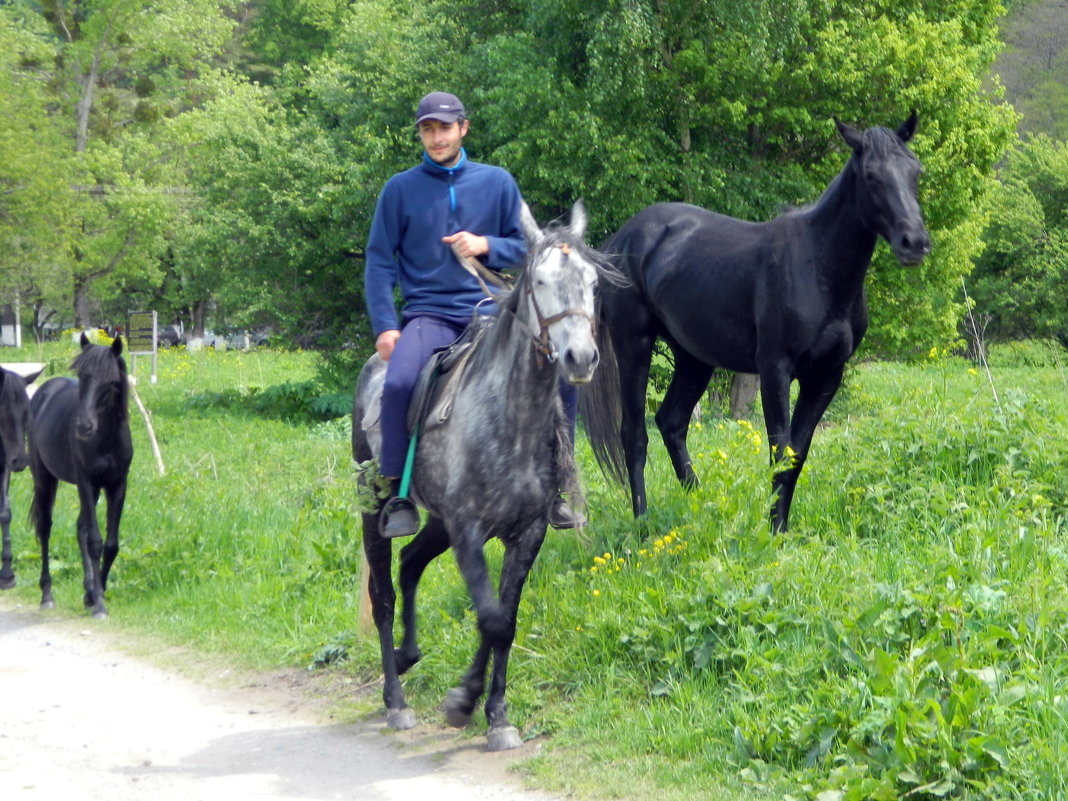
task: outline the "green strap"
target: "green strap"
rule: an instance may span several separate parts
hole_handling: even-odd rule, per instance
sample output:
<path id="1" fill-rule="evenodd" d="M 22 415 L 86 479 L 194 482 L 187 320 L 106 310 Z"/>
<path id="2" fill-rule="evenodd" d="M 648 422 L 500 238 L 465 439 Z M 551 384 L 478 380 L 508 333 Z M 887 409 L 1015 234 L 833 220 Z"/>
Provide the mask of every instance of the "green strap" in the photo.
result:
<path id="1" fill-rule="evenodd" d="M 408 498 L 411 475 L 413 467 L 414 459 L 419 427 L 417 425 L 413 432 L 409 442 L 404 468 L 402 473 L 400 486 L 398 491 L 397 498 Z"/>

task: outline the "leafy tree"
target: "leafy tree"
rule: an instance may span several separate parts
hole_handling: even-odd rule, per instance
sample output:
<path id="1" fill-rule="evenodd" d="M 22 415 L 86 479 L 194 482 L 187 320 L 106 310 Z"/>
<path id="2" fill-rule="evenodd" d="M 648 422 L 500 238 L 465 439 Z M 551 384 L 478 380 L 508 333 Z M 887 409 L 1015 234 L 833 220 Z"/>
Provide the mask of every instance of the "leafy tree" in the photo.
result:
<path id="1" fill-rule="evenodd" d="M 1043 136 L 1033 136 L 1024 141 L 1010 153 L 1000 171 L 1001 183 L 990 199 L 990 223 L 984 235 L 986 249 L 978 260 L 970 288 L 978 313 L 990 317 L 989 336 L 998 339 L 1010 339 L 1055 337 L 1068 346 L 1068 311 L 1064 304 L 1064 287 L 1068 279 L 1068 143 L 1055 141 Z"/>
<path id="2" fill-rule="evenodd" d="M 11 5 L 24 17 L 35 13 L 49 24 L 54 57 L 48 68 L 50 112 L 56 126 L 67 133 L 71 164 L 69 181 L 77 196 L 63 215 L 74 231 L 68 264 L 76 325 L 90 323 L 92 296 L 124 291 L 127 285 L 158 281 L 157 260 L 171 208 L 167 191 L 159 182 L 168 148 L 153 137 L 161 119 L 177 114 L 197 101 L 198 77 L 228 37 L 231 24 L 220 12 L 220 5 L 206 0 L 161 0 L 148 4 L 126 0 L 103 0 L 71 6 L 56 0 L 39 5 L 19 0 Z"/>
<path id="3" fill-rule="evenodd" d="M 869 287 L 873 320 L 868 347 L 899 352 L 916 343 L 952 340 L 961 308 L 954 295 L 980 246 L 983 199 L 993 184 L 992 167 L 1011 140 L 1014 117 L 1011 107 L 991 101 L 980 82 L 997 50 L 998 2 L 874 2 L 860 8 L 851 3 L 808 0 L 738 4 L 696 0 L 686 3 L 544 0 L 517 0 L 499 35 L 466 50 L 468 66 L 457 70 L 489 135 L 479 141 L 487 158 L 513 170 L 524 192 L 544 208 L 563 209 L 575 195 L 587 198 L 595 228 L 606 234 L 643 206 L 659 200 L 684 200 L 748 219 L 766 219 L 788 205 L 813 201 L 848 156 L 830 121 L 836 115 L 856 125 L 895 125 L 913 109 L 920 111 L 920 133 L 913 147 L 926 167 L 920 197 L 934 241 L 935 252 L 919 269 L 900 269 L 885 246 L 878 250 Z"/>
<path id="4" fill-rule="evenodd" d="M 0 6 L 0 251 L 3 255 L 0 273 L 0 294 L 38 308 L 63 302 L 64 293 L 69 296 L 69 283 L 64 280 L 63 266 L 69 253 L 71 228 L 66 212 L 73 200 L 70 185 L 71 158 L 61 128 L 48 115 L 49 98 L 45 84 L 54 52 L 40 19 L 7 6 Z"/>
<path id="5" fill-rule="evenodd" d="M 1068 11 L 1063 0 L 1033 0 L 1015 3 L 1005 22 L 1003 35 L 1007 46 L 994 65 L 994 70 L 1004 84 L 1007 96 L 1021 114 L 1020 130 L 1027 133 L 1044 133 L 1061 140 L 1068 140 Z"/>

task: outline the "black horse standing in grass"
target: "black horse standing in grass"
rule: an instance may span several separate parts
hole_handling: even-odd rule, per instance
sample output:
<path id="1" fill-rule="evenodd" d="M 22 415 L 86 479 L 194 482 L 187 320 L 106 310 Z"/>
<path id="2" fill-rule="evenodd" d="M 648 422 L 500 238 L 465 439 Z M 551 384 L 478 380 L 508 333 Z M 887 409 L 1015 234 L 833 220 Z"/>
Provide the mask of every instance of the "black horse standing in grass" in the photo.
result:
<path id="1" fill-rule="evenodd" d="M 12 568 L 12 552 L 10 536 L 10 524 L 12 517 L 9 501 L 9 484 L 12 473 L 23 471 L 28 463 L 26 444 L 26 433 L 29 421 L 29 397 L 27 391 L 28 386 L 40 375 L 40 370 L 26 377 L 0 368 L 0 532 L 2 536 L 2 555 L 0 559 L 0 589 L 12 589 L 15 585 L 15 575 Z"/>
<path id="2" fill-rule="evenodd" d="M 78 379 L 63 377 L 51 378 L 34 394 L 30 406 L 29 453 L 35 489 L 31 509 L 41 549 L 41 608 L 54 607 L 48 556 L 54 501 L 59 480 L 76 485 L 81 506 L 77 526 L 77 536 L 83 564 L 84 604 L 96 618 L 107 617 L 104 596 L 108 574 L 119 550 L 119 525 L 126 495 L 127 477 L 133 454 L 128 415 L 128 380 L 121 339 L 116 338 L 111 346 L 94 345 L 82 334 L 80 354 L 70 364 Z M 107 502 L 106 540 L 102 540 L 95 509 L 102 489 Z"/>
<path id="3" fill-rule="evenodd" d="M 418 437 L 413 470 L 413 499 L 430 514 L 426 524 L 399 555 L 404 633 L 400 647 L 395 649 L 393 629 L 396 595 L 391 574 L 392 541 L 379 535 L 378 511 L 363 514 L 363 541 L 370 568 L 369 591 L 381 648 L 387 723 L 396 730 L 415 726 L 415 716 L 407 705 L 399 677 L 420 659 L 415 630 L 415 590 L 426 566 L 451 546 L 476 611 L 480 640 L 477 652 L 459 687 L 450 690 L 444 703 L 449 725 L 465 726 L 486 687 L 486 672 L 492 655 L 492 670 L 485 706 L 490 750 L 502 750 L 522 745 L 518 732 L 506 717 L 506 676 L 522 589 L 545 537 L 549 512 L 555 496 L 575 478 L 570 449 L 560 441 L 566 433 L 558 386 L 560 378 L 578 385 L 589 381 L 600 359 L 594 332 L 594 292 L 599 280 L 612 276 L 607 264 L 582 242 L 587 220 L 581 203 L 575 203 L 569 225 L 540 230 L 524 204 L 520 216 L 529 252 L 514 290 L 498 299 L 499 312 L 471 347 L 467 366 L 451 368 L 443 399 L 432 404 Z M 376 354 L 361 369 L 353 406 L 352 451 L 357 462 L 372 460 L 380 443 L 377 422 L 385 364 Z M 496 590 L 488 573 L 483 547 L 493 537 L 504 545 L 504 557 Z"/>
<path id="4" fill-rule="evenodd" d="M 619 427 L 587 426 L 596 457 L 608 474 L 622 481 L 628 473 L 634 515 L 643 514 L 647 504 L 643 475 L 648 439 L 645 424 L 645 395 L 652 349 L 659 336 L 674 354 L 674 375 L 655 418 L 679 481 L 691 486 L 697 482 L 686 446 L 689 419 L 716 367 L 759 375 L 763 410 L 773 464 L 782 465 L 773 478 L 772 530 L 786 531 L 794 487 L 807 457 L 813 432 L 839 387 L 846 362 L 858 347 L 868 325 L 864 280 L 878 236 L 883 236 L 902 265 L 918 264 L 930 251 L 930 242 L 917 199 L 918 161 L 906 145 L 916 131 L 915 111 L 895 132 L 879 126 L 861 132 L 834 120 L 853 155 L 816 203 L 764 223 L 746 222 L 683 203 L 653 205 L 633 216 L 604 247 L 631 283 L 606 289 L 600 312 L 614 347 L 623 398 Z M 597 409 L 610 376 L 602 370 L 584 395 L 583 409 Z M 790 386 L 796 378 L 800 389 L 792 417 L 789 408 Z"/>

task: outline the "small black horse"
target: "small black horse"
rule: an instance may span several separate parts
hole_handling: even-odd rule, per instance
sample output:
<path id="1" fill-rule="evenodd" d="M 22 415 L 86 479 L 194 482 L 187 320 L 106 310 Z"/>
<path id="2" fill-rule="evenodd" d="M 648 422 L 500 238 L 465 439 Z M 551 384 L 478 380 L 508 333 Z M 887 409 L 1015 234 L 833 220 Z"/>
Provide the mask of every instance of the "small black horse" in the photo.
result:
<path id="1" fill-rule="evenodd" d="M 861 132 L 834 120 L 839 132 L 852 151 L 851 158 L 815 204 L 761 223 L 741 221 L 686 204 L 656 204 L 634 215 L 604 247 L 630 281 L 628 286 L 607 288 L 601 309 L 620 370 L 622 401 L 620 426 L 601 429 L 587 425 L 596 457 L 608 474 L 622 481 L 624 468 L 629 475 L 633 511 L 636 517 L 647 509 L 643 473 L 648 441 L 645 423 L 645 396 L 652 348 L 660 336 L 675 355 L 674 376 L 655 418 L 679 480 L 689 486 L 697 482 L 685 444 L 691 412 L 717 367 L 745 373 L 759 373 L 763 409 L 773 464 L 782 465 L 773 478 L 775 498 L 771 516 L 773 530 L 786 531 L 794 488 L 809 451 L 813 431 L 840 386 L 845 364 L 858 346 L 869 322 L 863 283 L 878 236 L 883 236 L 902 265 L 918 264 L 930 251 L 930 241 L 917 200 L 918 161 L 906 145 L 916 131 L 916 112 L 895 131 L 877 126 Z M 583 409 L 598 408 L 608 373 L 599 371 L 583 400 Z M 790 385 L 796 378 L 800 392 L 791 418 L 789 406 Z"/>
<path id="2" fill-rule="evenodd" d="M 29 419 L 29 399 L 27 388 L 43 371 L 37 371 L 26 377 L 0 368 L 0 531 L 2 535 L 2 555 L 0 559 L 0 589 L 12 589 L 15 585 L 15 575 L 12 568 L 12 552 L 10 536 L 10 524 L 12 517 L 9 501 L 9 481 L 12 473 L 22 471 L 29 464 L 25 442 Z"/>
<path id="3" fill-rule="evenodd" d="M 47 380 L 31 399 L 29 441 L 30 465 L 34 480 L 34 493 L 31 510 L 41 548 L 41 609 L 54 607 L 48 558 L 52 516 L 58 480 L 77 485 L 81 508 L 77 525 L 77 536 L 83 564 L 84 604 L 96 618 L 107 617 L 104 596 L 108 574 L 119 550 L 119 524 L 125 500 L 128 472 L 133 456 L 128 413 L 128 380 L 121 339 L 117 337 L 110 347 L 91 344 L 83 333 L 80 353 L 70 364 L 78 379 L 59 377 Z M 102 489 L 107 502 L 106 541 L 102 541 L 95 510 Z"/>
<path id="4" fill-rule="evenodd" d="M 577 385 L 589 381 L 600 359 L 594 335 L 594 292 L 599 280 L 611 275 L 608 265 L 581 241 L 587 220 L 581 203 L 575 203 L 569 226 L 540 230 L 524 203 L 520 217 L 530 253 L 514 289 L 498 301 L 500 313 L 471 348 L 468 364 L 451 370 L 445 398 L 432 406 L 419 436 L 413 471 L 413 497 L 430 514 L 426 525 L 400 553 L 400 580 L 404 634 L 401 646 L 395 649 L 393 629 L 396 594 L 391 575 L 392 541 L 379 536 L 378 514 L 363 514 L 363 541 L 369 563 L 372 610 L 380 641 L 388 725 L 399 730 L 415 726 L 415 717 L 407 705 L 399 677 L 421 658 L 415 631 L 415 592 L 426 565 L 452 547 L 476 611 L 481 644 L 460 685 L 449 691 L 444 707 L 449 725 L 465 726 L 485 689 L 487 668 L 492 655 L 493 666 L 485 705 L 490 750 L 521 746 L 519 734 L 507 719 L 505 697 L 507 667 L 522 589 L 544 539 L 552 501 L 574 475 L 569 449 L 560 443 L 564 420 L 557 386 L 561 378 Z M 380 442 L 377 424 L 385 362 L 373 355 L 361 371 L 353 407 L 352 452 L 358 463 L 372 459 Z M 482 549 L 494 537 L 504 545 L 504 559 L 495 591 Z"/>

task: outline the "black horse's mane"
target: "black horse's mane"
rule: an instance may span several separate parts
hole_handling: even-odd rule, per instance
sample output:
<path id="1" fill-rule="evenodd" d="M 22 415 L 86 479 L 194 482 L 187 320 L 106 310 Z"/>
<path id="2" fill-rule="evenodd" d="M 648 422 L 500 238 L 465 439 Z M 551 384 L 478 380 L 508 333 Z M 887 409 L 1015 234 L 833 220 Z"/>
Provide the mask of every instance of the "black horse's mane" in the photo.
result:
<path id="1" fill-rule="evenodd" d="M 884 126 L 874 126 L 862 131 L 863 157 L 872 157 L 883 159 L 894 156 L 902 156 L 916 161 L 915 156 L 901 141 L 896 132 Z M 829 183 L 819 197 L 810 203 L 799 206 L 785 206 L 781 209 L 780 216 L 802 213 L 816 208 L 837 190 L 844 180 L 860 167 L 861 162 L 856 153 L 851 152 L 848 161 Z"/>
<path id="2" fill-rule="evenodd" d="M 15 399 L 20 392 L 25 393 L 24 385 L 20 376 L 10 371 L 4 371 L 6 375 L 0 377 L 3 379 L 0 383 L 0 404 L 5 408 L 13 408 Z"/>
<path id="3" fill-rule="evenodd" d="M 114 353 L 110 347 L 99 345 L 93 345 L 83 349 L 72 361 L 70 367 L 78 376 L 89 375 L 96 377 L 100 381 L 108 383 L 117 383 L 120 388 L 121 396 L 121 407 L 124 411 L 127 407 L 128 389 L 127 372 L 125 362 L 121 356 Z"/>

